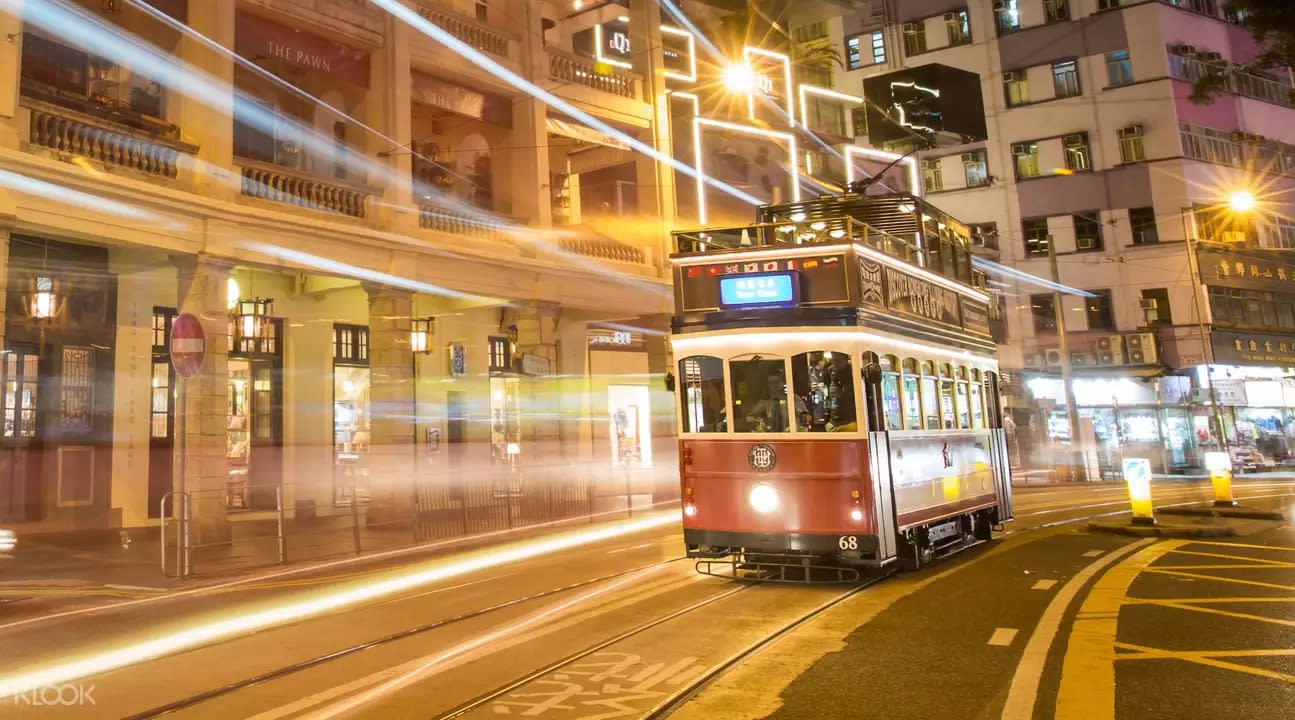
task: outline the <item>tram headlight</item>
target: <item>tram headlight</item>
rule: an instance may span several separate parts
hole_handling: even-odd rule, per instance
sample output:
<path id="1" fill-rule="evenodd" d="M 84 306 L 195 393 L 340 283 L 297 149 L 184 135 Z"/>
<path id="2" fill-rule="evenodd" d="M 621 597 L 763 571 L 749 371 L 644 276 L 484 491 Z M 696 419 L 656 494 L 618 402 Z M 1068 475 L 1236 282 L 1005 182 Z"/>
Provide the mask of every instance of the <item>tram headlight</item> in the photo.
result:
<path id="1" fill-rule="evenodd" d="M 774 511 L 778 508 L 780 501 L 777 491 L 773 486 L 767 483 L 757 483 L 751 490 L 749 494 L 749 502 L 752 508 L 758 512 L 763 513 L 769 513 Z"/>
<path id="2" fill-rule="evenodd" d="M 697 513 L 697 509 L 695 505 L 690 503 L 685 505 L 683 511 L 685 516 L 690 517 L 694 517 Z"/>
<path id="3" fill-rule="evenodd" d="M 851 510 L 850 515 L 851 520 L 855 522 L 861 522 L 863 519 L 863 513 L 861 509 L 857 507 Z"/>

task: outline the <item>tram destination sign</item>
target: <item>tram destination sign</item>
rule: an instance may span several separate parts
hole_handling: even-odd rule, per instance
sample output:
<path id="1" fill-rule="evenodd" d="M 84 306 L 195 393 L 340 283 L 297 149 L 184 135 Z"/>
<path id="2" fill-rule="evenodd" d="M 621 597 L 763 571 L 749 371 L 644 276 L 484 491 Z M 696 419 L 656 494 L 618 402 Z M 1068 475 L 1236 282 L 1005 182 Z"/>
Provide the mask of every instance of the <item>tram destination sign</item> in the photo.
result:
<path id="1" fill-rule="evenodd" d="M 799 255 L 792 258 L 778 258 L 765 255 L 756 260 L 734 256 L 730 259 L 704 264 L 681 266 L 676 271 L 676 291 L 679 309 L 684 312 L 705 312 L 731 308 L 767 306 L 846 305 L 851 303 L 849 285 L 847 278 L 848 257 L 844 253 L 824 254 L 820 256 Z M 751 287 L 748 280 L 771 279 L 762 287 Z"/>

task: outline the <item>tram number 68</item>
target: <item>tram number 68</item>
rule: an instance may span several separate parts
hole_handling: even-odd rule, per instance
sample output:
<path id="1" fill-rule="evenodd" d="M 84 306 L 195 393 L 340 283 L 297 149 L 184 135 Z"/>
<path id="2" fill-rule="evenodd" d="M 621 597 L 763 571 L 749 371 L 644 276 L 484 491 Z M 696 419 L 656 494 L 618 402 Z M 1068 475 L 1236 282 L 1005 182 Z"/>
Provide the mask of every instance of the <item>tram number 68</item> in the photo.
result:
<path id="1" fill-rule="evenodd" d="M 841 550 L 858 550 L 858 541 L 856 536 L 841 536 L 838 540 L 838 545 Z"/>

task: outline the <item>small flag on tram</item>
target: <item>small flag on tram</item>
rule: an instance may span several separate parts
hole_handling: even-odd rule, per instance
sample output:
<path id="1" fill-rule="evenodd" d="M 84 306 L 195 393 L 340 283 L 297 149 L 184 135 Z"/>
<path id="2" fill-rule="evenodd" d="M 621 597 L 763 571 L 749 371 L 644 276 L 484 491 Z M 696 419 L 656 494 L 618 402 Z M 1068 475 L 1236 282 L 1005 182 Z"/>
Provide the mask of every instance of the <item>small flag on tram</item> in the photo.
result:
<path id="1" fill-rule="evenodd" d="M 786 270 L 796 270 L 796 260 L 788 260 L 786 264 Z"/>
<path id="2" fill-rule="evenodd" d="M 826 265 L 836 264 L 839 260 L 839 257 L 834 256 L 832 257 L 823 258 L 823 263 Z"/>
<path id="3" fill-rule="evenodd" d="M 745 263 L 743 272 L 759 272 L 759 263 Z"/>
<path id="4" fill-rule="evenodd" d="M 807 270 L 816 268 L 819 266 L 819 262 L 816 260 L 808 260 L 803 263 L 803 268 Z"/>
<path id="5" fill-rule="evenodd" d="M 709 276 L 715 276 L 720 273 L 721 267 L 717 265 L 711 265 L 706 268 L 707 274 Z"/>
<path id="6" fill-rule="evenodd" d="M 726 265 L 724 269 L 724 274 L 737 274 L 741 272 L 740 266 L 736 264 Z"/>
<path id="7" fill-rule="evenodd" d="M 764 271 L 774 271 L 778 269 L 778 261 L 771 261 L 764 264 Z"/>

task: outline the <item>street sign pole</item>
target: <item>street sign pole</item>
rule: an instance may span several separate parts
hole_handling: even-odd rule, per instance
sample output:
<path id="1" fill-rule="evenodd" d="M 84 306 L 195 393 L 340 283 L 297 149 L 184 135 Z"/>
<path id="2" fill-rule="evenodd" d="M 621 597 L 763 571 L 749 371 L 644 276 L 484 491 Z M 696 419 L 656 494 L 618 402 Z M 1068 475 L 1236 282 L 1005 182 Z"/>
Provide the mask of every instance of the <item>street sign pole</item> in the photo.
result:
<path id="1" fill-rule="evenodd" d="M 176 485 L 179 504 L 179 515 L 177 561 L 180 577 L 188 577 L 191 572 L 191 519 L 192 509 L 187 484 L 187 381 L 200 372 L 205 359 L 205 334 L 198 318 L 191 314 L 185 313 L 176 317 L 171 330 L 170 351 L 172 364 L 178 375 L 175 415 L 175 467 L 177 475 Z"/>

